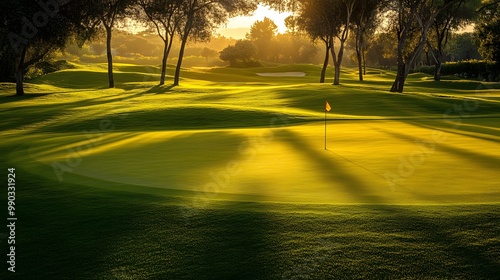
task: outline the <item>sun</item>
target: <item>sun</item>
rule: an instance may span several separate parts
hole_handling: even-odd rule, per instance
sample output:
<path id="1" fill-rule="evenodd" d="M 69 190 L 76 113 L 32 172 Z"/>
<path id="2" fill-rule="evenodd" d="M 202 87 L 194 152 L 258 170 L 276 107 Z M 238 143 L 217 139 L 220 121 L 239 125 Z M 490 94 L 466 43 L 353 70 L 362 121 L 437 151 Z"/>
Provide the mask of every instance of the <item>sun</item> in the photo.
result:
<path id="1" fill-rule="evenodd" d="M 249 30 L 253 23 L 258 20 L 262 20 L 266 17 L 274 21 L 278 28 L 278 33 L 284 33 L 287 29 L 285 25 L 285 19 L 292 14 L 289 12 L 280 12 L 269 7 L 261 4 L 260 3 L 258 7 L 250 16 L 240 16 L 232 18 L 228 21 L 228 23 L 217 30 L 217 33 L 228 37 L 232 37 L 236 39 L 242 39 Z"/>

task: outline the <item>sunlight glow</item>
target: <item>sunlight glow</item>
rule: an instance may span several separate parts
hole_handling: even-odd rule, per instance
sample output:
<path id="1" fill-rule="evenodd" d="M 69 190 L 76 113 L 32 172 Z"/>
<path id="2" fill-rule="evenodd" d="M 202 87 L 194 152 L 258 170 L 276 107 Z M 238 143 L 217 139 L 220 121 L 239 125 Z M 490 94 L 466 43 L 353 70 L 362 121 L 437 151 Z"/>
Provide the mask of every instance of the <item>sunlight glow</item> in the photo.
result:
<path id="1" fill-rule="evenodd" d="M 227 25 L 220 27 L 216 32 L 227 37 L 232 37 L 236 39 L 240 39 L 245 38 L 246 33 L 249 32 L 250 28 L 256 20 L 264 20 L 264 17 L 267 17 L 274 21 L 278 28 L 278 33 L 284 33 L 287 29 L 285 25 L 284 20 L 292 14 L 289 12 L 280 12 L 263 5 L 259 4 L 258 8 L 254 11 L 252 15 L 246 16 L 240 16 L 230 19 Z"/>

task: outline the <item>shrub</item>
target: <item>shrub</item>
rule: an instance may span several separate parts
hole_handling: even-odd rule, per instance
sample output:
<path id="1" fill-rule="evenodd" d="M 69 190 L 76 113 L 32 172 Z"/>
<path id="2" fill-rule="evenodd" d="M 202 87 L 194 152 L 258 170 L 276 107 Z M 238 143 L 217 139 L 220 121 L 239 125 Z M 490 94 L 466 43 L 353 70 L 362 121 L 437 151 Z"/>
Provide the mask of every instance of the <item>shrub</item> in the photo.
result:
<path id="1" fill-rule="evenodd" d="M 252 58 L 257 54 L 257 49 L 253 43 L 247 40 L 238 40 L 235 45 L 229 46 L 220 52 L 220 58 L 222 61 L 226 61 L 230 62 L 230 67 L 256 67 L 261 65 Z"/>
<path id="2" fill-rule="evenodd" d="M 71 69 L 76 68 L 71 64 L 64 60 L 51 61 L 47 60 L 48 61 L 42 61 L 37 63 L 27 71 L 26 76 L 25 76 L 27 80 L 33 79 L 37 77 L 58 71 L 66 69 Z"/>
<path id="3" fill-rule="evenodd" d="M 446 76 L 453 76 L 463 78 L 484 80 L 492 82 L 495 81 L 499 82 L 500 70 L 500 64 L 492 62 L 480 61 L 464 61 L 460 62 L 453 62 L 443 63 L 441 71 L 441 75 Z M 435 67 L 433 66 L 423 66 L 416 69 L 415 72 L 420 72 L 428 74 L 433 76 Z"/>

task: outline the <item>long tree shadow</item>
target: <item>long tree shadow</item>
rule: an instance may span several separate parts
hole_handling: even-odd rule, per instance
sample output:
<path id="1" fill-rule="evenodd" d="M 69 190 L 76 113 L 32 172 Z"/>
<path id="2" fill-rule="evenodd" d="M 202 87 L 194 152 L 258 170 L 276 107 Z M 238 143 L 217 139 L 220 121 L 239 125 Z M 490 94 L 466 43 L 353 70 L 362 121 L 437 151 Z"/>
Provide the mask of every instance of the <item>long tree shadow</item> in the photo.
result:
<path id="1" fill-rule="evenodd" d="M 79 109 L 102 106 L 102 104 L 119 106 L 121 101 L 132 100 L 137 97 L 147 94 L 146 92 L 138 92 L 131 94 L 122 94 L 107 96 L 102 96 L 76 101 L 63 101 L 56 103 L 16 106 L 11 106 L 1 111 L 0 115 L 3 121 L 0 124 L 0 130 L 17 129 L 27 126 L 31 127 L 38 127 L 39 131 L 54 131 L 52 127 L 59 127 L 64 126 L 63 123 L 58 122 L 51 125 L 48 122 L 66 114 L 75 109 Z M 95 112 L 103 114 L 100 118 L 95 114 L 88 120 L 72 120 L 72 124 L 66 124 L 71 127 L 69 131 L 76 131 L 80 132 L 85 129 L 91 129 L 99 126 L 99 121 L 110 117 L 107 111 L 99 110 Z M 26 99 L 12 98 L 13 102 L 21 101 Z M 28 98 L 31 99 L 44 96 L 42 93 L 41 95 Z M 43 127 L 37 125 L 42 123 L 48 124 Z M 120 106 L 125 106 L 125 103 Z"/>
<path id="2" fill-rule="evenodd" d="M 368 187 L 358 178 L 351 174 L 342 166 L 341 161 L 336 161 L 332 160 L 331 153 L 325 153 L 325 151 L 313 149 L 310 145 L 300 138 L 300 136 L 293 132 L 288 130 L 282 130 L 278 132 L 279 137 L 286 139 L 285 144 L 289 145 L 314 163 L 317 170 L 321 170 L 321 174 L 327 177 L 327 181 L 336 182 L 342 182 L 342 184 L 332 186 L 332 187 L 344 189 L 354 197 L 366 203 L 385 203 L 385 201 L 379 196 L 369 194 Z"/>
<path id="3" fill-rule="evenodd" d="M 60 138 L 42 142 L 41 144 L 33 143 L 30 149 L 30 157 L 46 162 L 45 158 L 58 161 L 64 164 L 69 151 L 82 151 L 79 158 L 80 165 L 70 168 L 72 172 L 64 172 L 64 176 L 73 173 L 88 177 L 107 181 L 98 184 L 106 189 L 106 182 L 138 186 L 139 190 L 146 188 L 157 188 L 166 190 L 167 195 L 170 190 L 193 192 L 203 191 L 203 186 L 213 180 L 208 173 L 212 169 L 239 158 L 238 147 L 246 138 L 236 133 L 224 132 L 192 132 L 178 133 L 171 135 L 152 133 L 135 132 L 87 135 L 81 134 L 70 139 Z M 58 142 L 58 146 L 50 146 L 54 142 Z M 54 171 L 48 174 L 55 176 Z"/>
<path id="4" fill-rule="evenodd" d="M 492 123 L 488 126 L 480 125 L 472 123 L 465 123 L 468 122 L 474 122 L 483 121 L 486 119 L 476 119 L 462 120 L 459 122 L 443 122 L 439 121 L 429 122 L 421 122 L 410 120 L 405 121 L 416 126 L 422 127 L 427 129 L 431 129 L 443 131 L 454 134 L 462 136 L 471 137 L 479 139 L 493 142 L 498 143 L 500 142 L 500 131 L 499 127 L 493 125 L 493 120 L 498 120 L 495 118 L 491 119 Z"/>
<path id="5" fill-rule="evenodd" d="M 496 156 L 479 153 L 469 150 L 451 146 L 444 143 L 435 143 L 436 147 L 436 150 L 444 151 L 461 157 L 463 158 L 474 159 L 474 162 L 481 165 L 485 168 L 492 168 L 496 169 L 500 162 L 500 158 Z M 417 140 L 422 141 L 429 141 L 429 139 L 420 139 L 416 137 L 379 128 L 378 130 L 392 137 L 400 139 L 414 144 Z"/>
<path id="6" fill-rule="evenodd" d="M 25 246 L 23 250 L 24 260 L 33 265 L 19 273 L 26 278 L 36 275 L 42 278 L 120 278 L 193 279 L 236 279 L 272 279 L 271 275 L 276 273 L 273 269 L 279 258 L 266 257 L 276 251 L 269 242 L 267 232 L 272 228 L 272 222 L 266 218 L 266 210 L 242 212 L 227 210 L 223 207 L 216 211 L 211 207 L 201 209 L 186 222 L 183 210 L 192 197 L 166 191 L 163 195 L 146 195 L 143 190 L 129 192 L 130 188 L 123 184 L 107 183 L 117 186 L 111 190 L 99 188 L 99 179 L 74 181 L 69 178 L 56 186 L 38 175 L 29 173 L 21 183 L 41 182 L 41 185 L 30 185 L 23 190 L 29 194 L 22 200 L 31 210 L 19 214 L 26 219 L 26 230 L 23 234 Z M 192 158 L 202 164 L 176 164 L 179 170 L 186 169 L 176 175 L 180 177 L 194 176 L 199 168 L 204 169 L 229 161 L 239 153 L 224 153 L 222 158 L 220 150 L 212 149 L 213 155 L 204 151 L 207 159 L 200 158 L 199 150 L 205 149 L 202 144 L 206 144 L 212 138 L 225 140 L 220 149 L 225 150 L 242 141 L 239 137 L 217 133 L 201 133 L 187 137 L 178 137 L 159 146 L 185 145 L 187 149 L 195 149 L 190 153 L 199 155 Z M 106 140 L 104 145 L 128 138 L 121 134 L 118 139 L 114 137 Z M 37 169 L 44 173 L 51 173 L 49 167 L 38 164 Z M 135 156 L 123 151 L 123 157 L 128 158 Z M 51 199 L 50 204 L 43 200 L 41 195 Z M 155 146 L 149 148 L 161 154 Z M 51 256 L 43 259 L 41 254 Z M 169 179 L 166 184 L 175 182 Z M 238 144 L 233 147 L 236 152 Z"/>
<path id="7" fill-rule="evenodd" d="M 148 90 L 143 93 L 165 94 L 164 93 L 172 92 L 172 91 L 176 86 L 172 84 L 173 85 L 164 86 L 166 85 L 157 85 L 152 87 Z"/>
<path id="8" fill-rule="evenodd" d="M 15 92 L 14 94 L 1 97 L 0 96 L 1 103 L 5 103 L 4 104 L 22 101 L 36 99 L 42 97 L 48 96 L 55 93 L 51 93 L 47 92 L 48 93 L 25 93 L 24 95 L 20 96 L 15 95 Z M 67 93 L 65 92 L 60 92 L 63 93 Z"/>
<path id="9" fill-rule="evenodd" d="M 450 234 L 447 229 L 439 226 L 439 219 L 433 221 L 423 217 L 418 211 L 414 211 L 409 207 L 393 205 L 386 203 L 382 197 L 371 197 L 371 203 L 359 205 L 373 211 L 373 210 L 390 215 L 397 213 L 399 218 L 391 224 L 395 229 L 410 230 L 416 225 L 421 231 L 425 232 L 427 242 L 434 243 L 438 246 L 447 248 L 447 251 L 454 257 L 461 267 L 467 268 L 472 264 L 478 268 L 475 272 L 478 277 L 488 279 L 496 276 L 500 269 L 498 263 L 484 252 L 479 250 L 474 244 L 466 243 Z M 350 193 L 354 197 L 364 197 L 362 192 L 366 192 L 366 188 L 361 181 L 354 176 L 348 173 L 338 165 L 329 160 L 327 156 L 322 154 L 317 150 L 312 149 L 300 136 L 290 131 L 281 131 L 280 137 L 286 137 L 288 144 L 295 148 L 298 152 L 303 154 L 318 166 L 322 166 L 326 169 L 336 173 L 327 175 L 330 179 L 339 180 L 345 180 L 344 184 L 336 185 L 336 187 L 342 187 L 345 191 Z M 498 218 L 493 215 L 492 219 Z"/>

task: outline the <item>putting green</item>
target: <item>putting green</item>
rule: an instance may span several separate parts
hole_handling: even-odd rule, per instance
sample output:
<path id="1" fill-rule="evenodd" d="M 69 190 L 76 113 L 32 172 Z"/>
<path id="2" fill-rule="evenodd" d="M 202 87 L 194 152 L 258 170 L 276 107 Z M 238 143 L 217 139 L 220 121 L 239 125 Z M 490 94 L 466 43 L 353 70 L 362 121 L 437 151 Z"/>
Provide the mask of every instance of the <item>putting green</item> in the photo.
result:
<path id="1" fill-rule="evenodd" d="M 133 132 L 113 132 L 100 134 L 66 133 L 43 135 L 30 143 L 28 161 L 34 160 L 52 167 L 54 172 L 45 175 L 53 180 L 78 181 L 85 177 L 86 185 L 105 188 L 114 182 L 126 189 L 130 187 L 148 192 L 152 190 L 168 193 L 174 190 L 182 195 L 193 195 L 205 198 L 256 201 L 319 203 L 379 203 L 402 204 L 483 203 L 500 201 L 497 178 L 500 155 L 490 152 L 500 150 L 500 126 L 489 119 L 468 119 L 460 124 L 437 120 L 415 121 L 331 121 L 328 125 L 328 150 L 324 150 L 324 123 L 316 123 L 296 126 L 238 129 Z"/>

